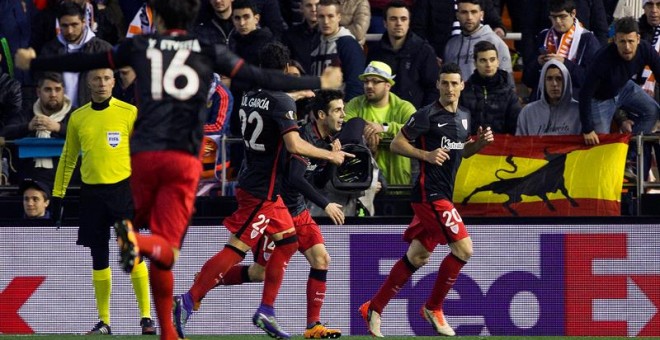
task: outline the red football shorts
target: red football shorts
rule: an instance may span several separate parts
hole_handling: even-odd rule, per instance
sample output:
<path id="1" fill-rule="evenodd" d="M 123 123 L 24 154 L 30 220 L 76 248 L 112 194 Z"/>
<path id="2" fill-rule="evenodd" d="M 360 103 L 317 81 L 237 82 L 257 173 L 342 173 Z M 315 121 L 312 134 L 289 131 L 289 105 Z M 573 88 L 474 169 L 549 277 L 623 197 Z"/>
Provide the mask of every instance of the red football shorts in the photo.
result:
<path id="1" fill-rule="evenodd" d="M 282 199 L 278 196 L 276 202 L 258 198 L 237 187 L 236 194 L 238 208 L 232 215 L 224 219 L 223 223 L 228 230 L 243 242 L 251 248 L 258 242 L 262 235 L 273 235 L 288 230 L 294 226 L 293 221 Z"/>
<path id="2" fill-rule="evenodd" d="M 180 249 L 193 211 L 197 187 L 202 168 L 200 160 L 195 156 L 181 151 L 166 150 L 158 151 L 139 152 L 131 156 L 132 173 L 131 178 L 131 186 L 135 207 L 135 216 L 134 223 L 138 226 L 148 226 L 153 234 L 161 236 L 167 240 L 171 245 Z"/>
<path id="3" fill-rule="evenodd" d="M 294 217 L 293 220 L 298 240 L 298 251 L 303 253 L 315 245 L 320 244 L 324 244 L 324 240 L 319 226 L 312 218 L 308 210 L 306 210 Z M 267 236 L 265 234 L 260 241 L 251 248 L 254 256 L 254 262 L 259 264 L 265 266 L 275 246 L 274 241 Z"/>
<path id="4" fill-rule="evenodd" d="M 410 243 L 413 239 L 417 239 L 431 253 L 438 244 L 446 244 L 455 242 L 470 236 L 469 235 L 461 217 L 451 201 L 444 199 L 431 202 L 419 203 L 411 203 L 414 212 L 414 216 L 409 226 L 404 233 L 403 237 L 406 242 Z"/>

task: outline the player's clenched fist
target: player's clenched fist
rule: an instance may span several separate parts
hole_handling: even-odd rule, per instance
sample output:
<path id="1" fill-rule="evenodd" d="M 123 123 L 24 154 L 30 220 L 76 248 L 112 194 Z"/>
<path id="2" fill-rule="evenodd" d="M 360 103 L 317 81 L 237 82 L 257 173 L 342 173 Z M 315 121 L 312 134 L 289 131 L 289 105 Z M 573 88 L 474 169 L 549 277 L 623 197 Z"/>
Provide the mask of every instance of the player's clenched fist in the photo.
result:
<path id="1" fill-rule="evenodd" d="M 321 89 L 338 89 L 342 86 L 343 80 L 343 75 L 339 67 L 334 67 L 330 66 L 326 68 L 321 76 Z"/>
<path id="2" fill-rule="evenodd" d="M 18 49 L 15 55 L 15 64 L 19 69 L 24 70 L 29 70 L 31 61 L 36 58 L 36 51 L 32 48 L 28 48 L 26 49 Z"/>
<path id="3" fill-rule="evenodd" d="M 436 150 L 430 151 L 425 154 L 425 161 L 432 164 L 438 165 L 442 165 L 445 161 L 449 159 L 449 157 L 448 150 L 446 150 L 442 148 L 437 148 Z"/>

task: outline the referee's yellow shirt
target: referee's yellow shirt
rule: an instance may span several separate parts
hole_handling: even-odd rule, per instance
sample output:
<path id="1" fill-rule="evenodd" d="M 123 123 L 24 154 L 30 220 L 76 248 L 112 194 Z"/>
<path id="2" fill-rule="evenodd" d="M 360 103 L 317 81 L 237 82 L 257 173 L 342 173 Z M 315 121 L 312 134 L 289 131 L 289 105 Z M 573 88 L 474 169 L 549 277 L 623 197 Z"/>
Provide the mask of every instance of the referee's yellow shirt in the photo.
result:
<path id="1" fill-rule="evenodd" d="M 130 104 L 111 97 L 108 102 L 98 103 L 88 103 L 73 112 L 69 120 L 65 142 L 58 166 L 54 183 L 53 197 L 64 197 L 79 155 L 82 154 L 81 167 L 81 179 L 84 184 L 113 184 L 121 181 L 129 177 L 131 173 L 129 141 L 137 115 L 137 108 Z"/>

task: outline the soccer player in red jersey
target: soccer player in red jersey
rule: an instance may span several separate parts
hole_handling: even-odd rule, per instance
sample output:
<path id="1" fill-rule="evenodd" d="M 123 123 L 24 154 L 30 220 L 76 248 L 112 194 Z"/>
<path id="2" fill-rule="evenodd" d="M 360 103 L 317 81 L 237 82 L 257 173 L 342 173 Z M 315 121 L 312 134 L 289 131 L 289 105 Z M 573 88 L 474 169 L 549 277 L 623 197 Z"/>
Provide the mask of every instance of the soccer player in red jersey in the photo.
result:
<path id="1" fill-rule="evenodd" d="M 222 222 L 231 233 L 229 241 L 225 248 L 205 263 L 193 285 L 185 294 L 175 297 L 174 318 L 179 337 L 184 338 L 186 324 L 193 311 L 193 307 L 203 299 L 205 295 L 221 281 L 232 267 L 242 261 L 247 251 L 254 247 L 265 233 L 276 244 L 265 268 L 264 285 L 261 304 L 253 317 L 253 323 L 272 337 L 288 340 L 291 336 L 280 328 L 275 317 L 274 304 L 289 260 L 299 247 L 298 240 L 291 215 L 279 194 L 282 168 L 280 164 L 284 149 L 291 154 L 327 160 L 338 165 L 342 163 L 346 153 L 339 150 L 330 151 L 316 147 L 302 139 L 298 131 L 295 102 L 289 94 L 279 91 L 268 91 L 259 89 L 250 91 L 243 96 L 239 112 L 245 149 L 245 157 L 238 175 L 237 193 L 238 209 Z M 279 70 L 283 74 L 289 60 L 288 49 L 279 43 L 273 43 L 265 46 L 260 53 L 261 68 Z"/>
<path id="2" fill-rule="evenodd" d="M 323 208 L 327 216 L 337 225 L 343 224 L 345 219 L 341 205 L 329 201 L 324 195 L 317 191 L 311 183 L 303 178 L 313 174 L 314 170 L 307 171 L 310 164 L 314 164 L 313 168 L 318 169 L 322 164 L 312 163 L 314 160 L 283 150 L 280 163 L 282 173 L 281 196 L 292 217 L 298 239 L 298 251 L 304 255 L 311 266 L 306 288 L 307 306 L 307 327 L 303 335 L 306 339 L 331 338 L 338 338 L 342 335 L 340 329 L 332 329 L 320 322 L 320 312 L 326 296 L 326 279 L 330 263 L 330 259 L 320 227 L 311 216 L 306 204 L 306 199 Z M 336 137 L 342 127 L 345 115 L 343 97 L 343 92 L 338 90 L 322 90 L 317 92 L 313 101 L 315 121 L 307 123 L 300 131 L 302 138 L 315 145 L 341 149 L 341 144 L 337 142 L 331 143 L 320 139 L 322 135 L 329 138 Z M 236 285 L 246 283 L 263 282 L 265 278 L 265 268 L 276 246 L 274 241 L 265 235 L 251 249 L 254 255 L 255 262 L 250 265 L 237 265 L 231 268 L 216 285 Z M 358 134 L 361 138 L 364 123 L 359 127 Z M 193 312 L 198 309 L 200 305 L 194 305 Z"/>
<path id="3" fill-rule="evenodd" d="M 136 213 L 134 223 L 138 226 L 149 226 L 153 235 L 141 235 L 134 232 L 130 221 L 123 221 L 115 225 L 121 252 L 121 265 L 129 273 L 141 255 L 151 259 L 150 273 L 151 285 L 161 330 L 161 339 L 173 340 L 178 338 L 172 319 L 173 274 L 171 270 L 178 256 L 192 213 L 196 188 L 202 170 L 198 155 L 203 134 L 204 108 L 213 71 L 260 86 L 282 90 L 294 90 L 316 88 L 337 88 L 342 84 L 341 72 L 334 68 L 320 77 L 289 77 L 278 71 L 260 69 L 246 63 L 222 45 L 207 45 L 185 30 L 192 24 L 198 12 L 199 0 L 159 0 L 150 2 L 159 33 L 134 37 L 127 40 L 106 53 L 90 54 L 76 53 L 49 58 L 37 58 L 33 49 L 19 49 L 16 55 L 16 66 L 22 69 L 68 71 L 74 72 L 108 67 L 117 68 L 129 65 L 136 71 L 138 90 L 138 115 L 130 141 L 132 174 L 131 183 Z M 340 162 L 344 154 L 329 152 L 320 156 Z"/>
<path id="4" fill-rule="evenodd" d="M 445 298 L 457 278 L 460 271 L 472 255 L 472 242 L 462 219 L 451 201 L 456 173 L 463 158 L 468 158 L 493 141 L 494 137 L 490 128 L 477 128 L 477 140 L 472 140 L 469 135 L 469 113 L 458 108 L 460 94 L 464 87 L 460 69 L 456 64 L 447 64 L 442 66 L 436 86 L 441 94 L 438 101 L 420 109 L 414 113 L 393 140 L 390 147 L 391 151 L 419 161 L 420 173 L 414 185 L 411 198 L 414 217 L 403 236 L 404 240 L 410 243 L 407 253 L 397 262 L 375 296 L 360 307 L 359 311 L 366 322 L 370 333 L 376 337 L 384 337 L 380 329 L 383 309 L 409 279 L 415 271 L 427 263 L 432 252 L 438 244 L 448 244 L 451 251 L 441 263 L 435 283 L 430 296 L 420 312 L 440 335 L 449 336 L 456 335 L 454 331 L 445 320 L 442 307 Z"/>

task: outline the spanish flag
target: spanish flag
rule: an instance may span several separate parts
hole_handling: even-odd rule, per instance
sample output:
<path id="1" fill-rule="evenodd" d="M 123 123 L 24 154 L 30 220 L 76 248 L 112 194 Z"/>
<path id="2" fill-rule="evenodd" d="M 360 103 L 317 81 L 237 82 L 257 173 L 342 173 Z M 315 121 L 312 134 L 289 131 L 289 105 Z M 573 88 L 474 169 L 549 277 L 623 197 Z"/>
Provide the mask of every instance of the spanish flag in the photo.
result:
<path id="1" fill-rule="evenodd" d="M 454 191 L 454 202 L 463 216 L 611 216 L 620 215 L 620 203 L 626 157 L 630 135 L 612 134 L 599 136 L 600 144 L 593 146 L 586 146 L 582 136 L 523 136 L 497 135 L 495 141 L 470 158 L 464 159 L 457 173 Z"/>

